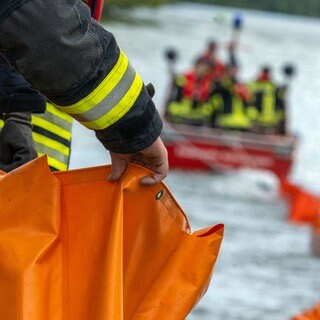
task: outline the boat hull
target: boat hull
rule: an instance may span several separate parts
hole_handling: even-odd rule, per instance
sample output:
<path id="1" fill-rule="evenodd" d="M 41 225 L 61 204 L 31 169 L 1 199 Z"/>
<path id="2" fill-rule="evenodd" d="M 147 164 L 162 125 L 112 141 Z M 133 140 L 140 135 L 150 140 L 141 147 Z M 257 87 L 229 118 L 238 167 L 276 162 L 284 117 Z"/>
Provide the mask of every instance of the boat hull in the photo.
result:
<path id="1" fill-rule="evenodd" d="M 231 169 L 250 168 L 258 170 L 266 170 L 272 172 L 281 178 L 285 178 L 290 172 L 293 163 L 294 153 L 296 145 L 296 138 L 292 136 L 266 135 L 214 129 L 202 127 L 196 127 L 181 125 L 166 124 L 163 131 L 162 137 L 165 145 L 168 151 L 169 163 L 171 168 L 178 168 L 186 170 L 222 170 Z"/>

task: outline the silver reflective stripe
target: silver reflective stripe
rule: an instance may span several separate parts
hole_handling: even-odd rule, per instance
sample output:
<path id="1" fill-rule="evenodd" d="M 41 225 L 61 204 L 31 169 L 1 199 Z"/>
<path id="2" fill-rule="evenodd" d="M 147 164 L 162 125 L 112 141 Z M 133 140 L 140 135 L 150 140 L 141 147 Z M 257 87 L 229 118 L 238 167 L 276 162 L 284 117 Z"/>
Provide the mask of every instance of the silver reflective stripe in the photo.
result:
<path id="1" fill-rule="evenodd" d="M 69 130 L 71 125 L 69 120 L 61 118 L 47 110 L 48 111 L 43 114 L 36 114 L 37 117 L 41 118 L 50 122 L 68 131 Z M 56 132 L 55 132 L 56 134 L 58 133 Z M 46 127 L 45 129 L 47 129 Z"/>
<path id="2" fill-rule="evenodd" d="M 69 162 L 69 156 L 63 155 L 62 153 L 55 149 L 49 147 L 43 144 L 38 142 L 34 142 L 35 144 L 36 150 L 37 148 L 38 153 L 43 154 L 45 154 L 57 160 L 63 164 L 68 164 Z M 54 168 L 57 169 L 59 168 Z"/>
<path id="3" fill-rule="evenodd" d="M 72 117 L 80 122 L 89 122 L 94 121 L 100 118 L 111 110 L 120 103 L 122 99 L 129 90 L 134 80 L 136 72 L 129 63 L 128 66 L 123 76 L 119 82 L 113 90 L 98 104 L 94 107 L 87 111 L 81 114 L 73 114 Z"/>

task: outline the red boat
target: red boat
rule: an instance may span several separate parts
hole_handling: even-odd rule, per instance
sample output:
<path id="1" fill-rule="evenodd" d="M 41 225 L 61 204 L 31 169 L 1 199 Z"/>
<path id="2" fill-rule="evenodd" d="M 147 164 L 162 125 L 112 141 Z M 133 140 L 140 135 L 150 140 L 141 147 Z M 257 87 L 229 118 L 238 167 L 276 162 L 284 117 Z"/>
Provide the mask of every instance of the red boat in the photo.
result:
<path id="1" fill-rule="evenodd" d="M 177 57 L 175 50 L 168 50 L 166 54 L 172 79 L 164 110 L 165 124 L 162 137 L 168 152 L 170 167 L 191 170 L 219 170 L 248 168 L 270 171 L 282 179 L 287 177 L 293 164 L 294 156 L 298 138 L 287 132 L 286 117 L 286 95 L 289 84 L 294 74 L 294 66 L 288 64 L 282 69 L 287 81 L 283 84 L 279 85 L 269 80 L 255 80 L 243 86 L 237 86 L 237 82 L 233 80 L 234 74 L 229 74 L 229 80 L 213 79 L 211 84 L 199 82 L 199 79 L 209 80 L 203 74 L 204 68 L 193 69 L 194 76 L 199 78 L 196 86 L 187 76 L 182 76 L 182 81 L 174 70 L 173 66 Z M 236 110 L 238 122 L 232 122 L 231 110 Z M 194 92 L 195 96 L 187 94 L 185 90 L 188 84 Z M 207 90 L 208 97 L 201 96 L 202 90 Z M 239 87 L 246 95 L 239 93 Z M 253 109 L 255 116 L 249 114 Z M 227 124 L 223 123 L 227 117 Z"/>
<path id="2" fill-rule="evenodd" d="M 191 170 L 219 170 L 249 168 L 260 170 L 266 170 L 272 172 L 282 179 L 286 177 L 290 172 L 293 163 L 297 140 L 296 137 L 289 135 L 268 135 L 217 129 L 177 124 L 166 123 L 162 135 L 163 140 L 168 152 L 170 168 L 177 168 Z"/>

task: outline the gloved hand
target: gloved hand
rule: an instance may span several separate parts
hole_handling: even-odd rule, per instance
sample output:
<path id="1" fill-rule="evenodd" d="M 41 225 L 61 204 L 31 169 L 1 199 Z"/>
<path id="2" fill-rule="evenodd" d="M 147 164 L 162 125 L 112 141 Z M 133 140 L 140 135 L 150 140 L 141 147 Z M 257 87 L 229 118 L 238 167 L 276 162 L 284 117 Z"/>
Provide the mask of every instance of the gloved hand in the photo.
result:
<path id="1" fill-rule="evenodd" d="M 37 157 L 37 152 L 36 152 L 32 136 L 31 113 L 8 113 L 5 117 L 5 123 L 0 133 L 0 170 L 8 172 Z"/>

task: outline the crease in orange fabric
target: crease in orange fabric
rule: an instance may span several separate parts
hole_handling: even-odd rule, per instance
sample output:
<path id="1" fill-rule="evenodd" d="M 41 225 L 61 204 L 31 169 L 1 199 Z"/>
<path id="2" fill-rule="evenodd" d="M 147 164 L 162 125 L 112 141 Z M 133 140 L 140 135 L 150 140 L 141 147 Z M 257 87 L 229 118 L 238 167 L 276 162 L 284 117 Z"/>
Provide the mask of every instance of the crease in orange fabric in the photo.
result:
<path id="1" fill-rule="evenodd" d="M 0 314 L 3 320 L 184 320 L 208 288 L 223 236 L 223 225 L 217 225 L 192 233 L 186 216 L 164 182 L 155 186 L 144 186 L 139 183 L 140 178 L 146 174 L 146 169 L 131 164 L 119 182 L 107 182 L 110 166 L 81 169 L 55 173 L 50 173 L 45 156 L 41 157 L 7 174 L 0 173 Z"/>

